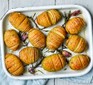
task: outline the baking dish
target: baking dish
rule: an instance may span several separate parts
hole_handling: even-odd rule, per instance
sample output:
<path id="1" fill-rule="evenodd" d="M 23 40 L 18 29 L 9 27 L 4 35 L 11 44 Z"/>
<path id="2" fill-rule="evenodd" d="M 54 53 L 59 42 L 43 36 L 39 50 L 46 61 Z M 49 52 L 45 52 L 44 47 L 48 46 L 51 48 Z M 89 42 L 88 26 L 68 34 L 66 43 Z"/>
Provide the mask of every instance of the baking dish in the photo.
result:
<path id="1" fill-rule="evenodd" d="M 5 15 L 0 22 L 0 27 L 1 27 L 0 31 L 1 35 L 1 50 L 2 62 L 3 68 L 6 74 L 10 77 L 16 79 L 37 79 L 52 78 L 57 78 L 68 77 L 72 77 L 81 76 L 87 73 L 91 70 L 93 63 L 93 56 L 92 58 L 93 54 L 92 52 L 93 50 L 93 46 L 92 42 L 93 44 L 92 31 L 92 22 L 91 17 L 88 11 L 84 7 L 77 5 L 59 5 L 57 6 L 46 6 L 36 7 L 32 7 L 18 8 L 9 10 Z M 66 66 L 67 70 L 62 70 L 58 72 L 48 72 L 44 71 L 41 67 L 40 70 L 41 70 L 45 73 L 43 74 L 39 73 L 35 75 L 33 75 L 29 73 L 25 73 L 21 76 L 14 76 L 9 73 L 6 68 L 5 65 L 4 58 L 6 57 L 4 57 L 7 52 L 9 52 L 4 43 L 3 36 L 5 30 L 11 28 L 11 27 L 13 28 L 10 24 L 8 20 L 8 14 L 15 11 L 21 12 L 27 15 L 27 16 L 31 16 L 35 13 L 37 13 L 37 15 L 41 13 L 43 11 L 49 9 L 58 9 L 63 12 L 65 11 L 72 10 L 70 11 L 77 10 L 81 10 L 82 12 L 82 14 L 84 18 L 87 23 L 87 27 L 86 28 L 80 35 L 82 35 L 87 41 L 89 45 L 89 48 L 86 53 L 85 51 L 84 53 L 88 54 L 91 60 L 89 66 L 85 69 L 81 71 L 74 71 L 70 69 L 70 68 Z M 14 53 L 16 54 L 17 55 L 18 55 L 18 51 Z M 62 24 L 61 22 L 57 24 Z"/>

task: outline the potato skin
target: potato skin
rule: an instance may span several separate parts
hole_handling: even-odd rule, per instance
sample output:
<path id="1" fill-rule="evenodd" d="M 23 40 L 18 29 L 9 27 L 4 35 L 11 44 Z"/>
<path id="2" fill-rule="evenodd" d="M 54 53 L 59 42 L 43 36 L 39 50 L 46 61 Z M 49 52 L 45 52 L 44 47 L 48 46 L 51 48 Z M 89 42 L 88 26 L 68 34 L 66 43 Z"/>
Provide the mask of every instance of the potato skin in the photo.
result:
<path id="1" fill-rule="evenodd" d="M 55 9 L 50 9 L 52 10 L 48 10 L 42 13 L 38 16 L 37 15 L 37 19 L 36 19 L 38 24 L 44 27 L 48 27 L 53 25 L 56 24 L 60 19 L 61 21 L 62 16 L 60 12 L 59 11 Z"/>
<path id="2" fill-rule="evenodd" d="M 9 21 L 14 27 L 20 31 L 24 32 L 28 32 L 31 28 L 30 20 L 23 14 L 18 12 L 13 12 L 9 14 Z"/>
<path id="3" fill-rule="evenodd" d="M 83 70 L 84 69 L 89 65 L 90 59 L 87 55 L 81 54 L 79 55 L 74 56 L 70 59 L 69 64 L 70 68 L 73 70 Z"/>
<path id="4" fill-rule="evenodd" d="M 34 47 L 25 47 L 27 48 L 23 48 L 19 53 L 19 54 L 21 61 L 25 63 L 26 64 L 31 64 L 37 61 L 40 57 L 40 53 L 38 49 Z"/>
<path id="5" fill-rule="evenodd" d="M 22 63 L 18 57 L 16 55 L 8 53 L 7 55 L 6 53 L 5 59 L 5 63 L 6 67 L 10 74 L 15 75 L 13 76 L 18 76 L 23 74 L 24 70 L 24 67 Z"/>
<path id="6" fill-rule="evenodd" d="M 12 29 L 13 30 L 9 30 L 5 31 L 4 37 L 4 41 L 6 45 L 9 49 L 14 50 L 14 51 L 17 50 L 20 44 L 20 40 L 18 35 L 16 31 Z"/>
<path id="7" fill-rule="evenodd" d="M 71 36 L 67 39 L 66 44 L 67 48 L 76 53 L 80 53 L 86 50 L 87 46 L 87 43 L 85 39 L 78 35 L 69 35 Z"/>
<path id="8" fill-rule="evenodd" d="M 82 29 L 83 27 L 84 29 L 85 23 L 85 22 L 82 18 L 78 17 L 77 17 L 70 19 L 66 24 L 66 31 L 70 34 L 78 34 Z"/>
<path id="9" fill-rule="evenodd" d="M 51 30 L 50 31 L 48 34 L 46 44 L 48 49 L 52 50 L 56 50 L 59 46 L 60 48 L 60 46 L 63 42 L 66 36 L 66 32 L 65 29 L 60 26 L 57 26 L 55 27 Z"/>
<path id="10" fill-rule="evenodd" d="M 58 54 L 54 54 L 49 56 L 48 56 L 45 58 L 44 59 L 42 62 L 42 67 L 47 71 L 51 72 L 55 72 L 61 70 L 63 67 L 64 69 L 65 64 L 66 66 L 66 61 L 65 57 L 62 56 L 64 55 Z"/>
<path id="11" fill-rule="evenodd" d="M 46 38 L 44 34 L 39 30 L 34 28 L 33 28 L 29 31 L 28 35 L 28 38 L 31 44 L 35 47 L 40 48 L 44 48 L 46 44 Z"/>

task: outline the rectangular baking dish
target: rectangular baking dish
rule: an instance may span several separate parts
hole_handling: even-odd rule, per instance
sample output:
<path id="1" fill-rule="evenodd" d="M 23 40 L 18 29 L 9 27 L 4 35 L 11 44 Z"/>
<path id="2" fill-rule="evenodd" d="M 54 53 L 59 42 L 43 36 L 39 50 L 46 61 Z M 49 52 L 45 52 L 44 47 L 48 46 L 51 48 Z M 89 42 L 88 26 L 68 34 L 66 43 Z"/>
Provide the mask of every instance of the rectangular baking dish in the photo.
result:
<path id="1" fill-rule="evenodd" d="M 1 45 L 1 52 L 2 62 L 3 68 L 6 74 L 10 77 L 16 79 L 37 79 L 52 78 L 57 78 L 68 77 L 72 77 L 81 76 L 88 73 L 91 69 L 93 64 L 93 44 L 92 29 L 92 22 L 91 17 L 89 13 L 84 7 L 77 5 L 60 5 L 56 6 L 46 6 L 36 7 L 32 7 L 18 8 L 9 10 L 4 16 L 0 22 L 0 26 L 1 30 L 0 28 L 1 39 L 0 37 L 1 43 L 0 41 Z M 28 73 L 23 74 L 25 75 L 19 76 L 14 76 L 9 73 L 6 68 L 5 65 L 4 58 L 5 60 L 5 55 L 7 51 L 6 49 L 7 49 L 4 43 L 3 37 L 4 31 L 10 27 L 12 27 L 7 23 L 9 23 L 7 19 L 8 14 L 15 11 L 21 12 L 27 15 L 32 16 L 30 15 L 34 13 L 33 12 L 39 13 L 45 10 L 47 10 L 48 9 L 59 9 L 61 11 L 74 10 L 78 9 L 82 11 L 82 14 L 87 24 L 87 26 L 85 30 L 81 35 L 86 37 L 85 38 L 87 41 L 89 45 L 89 48 L 87 52 L 86 51 L 87 56 L 88 54 L 91 60 L 89 66 L 85 69 L 81 71 L 75 71 L 71 70 L 68 66 L 67 69 L 68 70 L 63 70 L 56 72 L 53 73 L 52 71 L 51 73 L 44 71 L 41 67 L 41 70 L 45 73 L 43 74 L 40 73 L 36 75 L 32 75 Z"/>

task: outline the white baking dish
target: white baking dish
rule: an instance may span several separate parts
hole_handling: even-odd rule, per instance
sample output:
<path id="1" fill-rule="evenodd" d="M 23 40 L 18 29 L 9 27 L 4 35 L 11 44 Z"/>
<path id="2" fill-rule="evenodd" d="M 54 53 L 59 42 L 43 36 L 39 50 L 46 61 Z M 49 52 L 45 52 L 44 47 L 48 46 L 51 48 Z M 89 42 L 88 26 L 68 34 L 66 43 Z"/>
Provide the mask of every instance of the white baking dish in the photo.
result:
<path id="1" fill-rule="evenodd" d="M 36 7 L 32 7 L 20 8 L 12 9 L 7 12 L 3 18 L 0 23 L 0 26 L 1 30 L 0 28 L 1 40 L 0 38 L 1 42 L 1 52 L 2 62 L 3 68 L 6 74 L 10 77 L 16 79 L 37 79 L 52 78 L 67 77 L 72 77 L 81 76 L 87 73 L 91 70 L 93 63 L 93 46 L 92 31 L 92 24 L 91 17 L 89 13 L 84 7 L 77 5 L 60 5 L 56 6 L 50 6 Z M 68 66 L 67 69 L 68 70 L 62 70 L 58 72 L 53 73 L 52 71 L 51 73 L 44 71 L 41 67 L 40 71 L 41 70 L 46 74 L 42 74 L 40 73 L 36 75 L 32 75 L 29 73 L 25 73 L 24 75 L 20 76 L 14 76 L 10 74 L 7 70 L 5 66 L 5 62 L 4 61 L 5 57 L 4 57 L 6 52 L 8 51 L 4 43 L 3 36 L 5 30 L 11 27 L 11 26 L 8 21 L 7 18 L 8 14 L 12 12 L 17 11 L 24 13 L 27 15 L 30 15 L 30 17 L 32 13 L 33 14 L 35 12 L 39 13 L 45 10 L 47 10 L 48 9 L 60 9 L 60 11 L 72 10 L 72 11 L 76 9 L 78 9 L 82 11 L 82 14 L 84 18 L 87 23 L 87 26 L 84 32 L 81 33 L 82 36 L 85 37 L 85 38 L 87 41 L 89 45 L 89 48 L 87 52 L 85 52 L 88 56 L 89 54 L 89 56 L 91 60 L 89 66 L 85 69 L 81 71 L 75 71 L 71 70 Z M 61 24 L 63 23 L 59 23 L 57 24 Z M 15 53 L 16 55 L 19 53 Z"/>

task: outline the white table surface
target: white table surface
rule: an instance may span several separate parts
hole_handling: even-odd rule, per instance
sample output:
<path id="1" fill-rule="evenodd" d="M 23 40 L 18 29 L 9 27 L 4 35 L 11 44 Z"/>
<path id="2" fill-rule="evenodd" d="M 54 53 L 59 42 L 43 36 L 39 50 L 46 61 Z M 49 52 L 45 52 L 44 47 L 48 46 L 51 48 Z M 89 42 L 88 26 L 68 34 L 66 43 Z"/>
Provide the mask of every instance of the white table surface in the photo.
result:
<path id="1" fill-rule="evenodd" d="M 0 20 L 2 17 L 9 9 L 21 7 L 25 7 L 40 6 L 55 5 L 61 5 L 64 4 L 62 5 L 67 4 L 79 4 L 84 6 L 87 7 L 87 8 L 90 12 L 92 15 L 93 18 L 93 0 L 0 0 Z M 70 82 L 60 79 L 50 79 L 48 83 L 46 84 L 49 85 L 93 85 L 93 84 L 79 84 Z"/>

